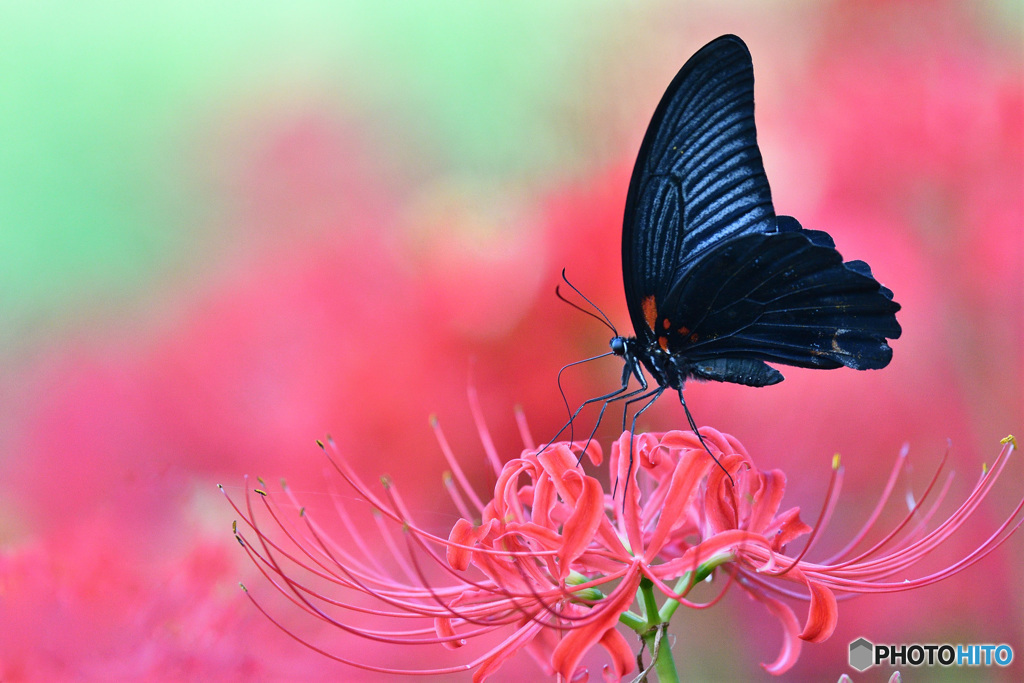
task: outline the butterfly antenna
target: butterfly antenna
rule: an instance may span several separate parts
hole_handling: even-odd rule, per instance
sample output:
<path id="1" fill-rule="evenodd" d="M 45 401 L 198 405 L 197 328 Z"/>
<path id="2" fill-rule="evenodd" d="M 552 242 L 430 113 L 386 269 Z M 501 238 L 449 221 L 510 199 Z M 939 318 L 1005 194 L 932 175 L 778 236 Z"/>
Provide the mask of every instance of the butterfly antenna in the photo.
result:
<path id="1" fill-rule="evenodd" d="M 583 312 L 603 322 L 612 331 L 615 336 L 619 336 L 615 327 L 601 309 L 597 306 L 567 279 L 564 267 L 561 274 L 563 281 L 579 296 L 598 312 L 600 317 L 567 300 L 561 295 L 558 287 L 556 287 L 556 296 L 566 303 Z"/>
<path id="2" fill-rule="evenodd" d="M 555 294 L 561 300 L 577 310 L 589 316 L 594 318 L 607 326 L 608 324 L 605 320 L 594 313 L 585 309 L 571 301 L 570 301 L 561 295 L 559 286 L 556 286 Z M 612 328 L 614 333 L 614 328 Z"/>

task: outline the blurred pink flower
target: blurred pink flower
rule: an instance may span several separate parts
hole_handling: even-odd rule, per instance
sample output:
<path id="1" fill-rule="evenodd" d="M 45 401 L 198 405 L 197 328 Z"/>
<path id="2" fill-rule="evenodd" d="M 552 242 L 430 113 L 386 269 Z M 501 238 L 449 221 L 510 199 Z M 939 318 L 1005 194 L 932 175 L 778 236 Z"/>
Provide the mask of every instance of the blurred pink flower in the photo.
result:
<path id="1" fill-rule="evenodd" d="M 864 12 L 862 3 L 843 0 L 827 16 L 817 41 L 828 48 L 816 52 L 806 75 L 815 86 L 800 88 L 804 102 L 794 108 L 792 137 L 804 138 L 811 130 L 820 162 L 821 204 L 852 229 L 859 226 L 878 251 L 891 254 L 894 234 L 913 239 L 914 272 L 905 272 L 903 255 L 896 251 L 892 268 L 872 256 L 872 264 L 885 274 L 907 313 L 918 319 L 904 328 L 918 331 L 900 343 L 905 349 L 928 352 L 930 368 L 941 365 L 965 403 L 960 420 L 969 416 L 973 450 L 1024 414 L 1024 395 L 1017 389 L 1024 375 L 1024 347 L 1019 342 L 1024 331 L 1024 285 L 1019 264 L 1024 255 L 1024 115 L 1024 77 L 1018 36 L 989 34 L 979 24 L 974 5 L 954 1 L 877 3 L 876 12 Z M 932 300 L 915 302 L 900 293 L 920 279 Z M 977 329 L 985 333 L 971 336 L 960 331 Z"/>
<path id="2" fill-rule="evenodd" d="M 870 521 L 839 554 L 817 563 L 804 559 L 833 511 L 843 475 L 836 459 L 822 518 L 816 530 L 801 521 L 798 507 L 780 511 L 786 477 L 778 470 L 760 471 L 736 439 L 707 428 L 704 436 L 720 464 L 712 460 L 691 431 L 636 435 L 630 459 L 628 432 L 613 444 L 609 466 L 617 483 L 612 493 L 582 471 L 577 453 L 599 466 L 603 456 L 595 441 L 582 452 L 579 444 L 559 443 L 540 449 L 530 447 L 501 467 L 485 427 L 479 433 L 497 478 L 490 501 L 477 498 L 438 427 L 438 439 L 453 471 L 446 478 L 449 495 L 462 516 L 445 539 L 417 522 L 394 486 L 385 479 L 383 496 L 372 493 L 330 440 L 324 450 L 350 492 L 371 505 L 378 515 L 378 532 L 397 571 L 387 570 L 374 550 L 381 542 L 362 533 L 339 503 L 346 539 L 334 541 L 285 488 L 288 504 L 300 509 L 298 525 L 264 488 L 255 491 L 273 523 L 259 521 L 250 491 L 243 507 L 230 502 L 244 522 L 236 537 L 266 577 L 295 605 L 347 633 L 381 643 L 440 645 L 455 651 L 478 639 L 489 643 L 459 664 L 402 669 L 320 651 L 339 661 L 376 672 L 434 674 L 474 670 L 474 680 L 484 680 L 520 650 L 529 652 L 545 672 L 573 681 L 585 675 L 579 663 L 598 644 L 612 657 L 604 678 L 617 681 L 634 668 L 635 657 L 617 625 L 632 627 L 651 651 L 660 681 L 677 678 L 670 649 L 661 647 L 669 621 L 680 605 L 706 607 L 685 597 L 718 568 L 728 577 L 720 594 L 736 583 L 781 622 L 785 644 L 774 662 L 762 666 L 772 674 L 783 674 L 797 662 L 803 641 L 822 642 L 832 634 L 839 617 L 837 594 L 898 592 L 929 585 L 966 569 L 995 549 L 1020 526 L 1024 498 L 998 529 L 965 557 L 917 579 L 904 579 L 905 572 L 931 553 L 968 520 L 1000 476 L 1014 447 L 1011 438 L 967 499 L 944 523 L 925 531 L 949 485 L 936 487 L 940 472 L 900 525 L 869 549 L 856 552 L 892 492 L 906 458 L 900 455 Z M 362 625 L 365 614 L 409 625 L 377 629 Z M 783 598 L 809 603 L 803 626 Z M 811 533 L 799 554 L 788 551 L 790 542 Z M 401 526 L 404 545 L 384 521 Z M 923 503 L 941 487 L 927 509 Z M 653 589 L 664 597 L 659 608 Z M 284 626 L 301 643 L 306 639 Z"/>
<path id="3" fill-rule="evenodd" d="M 247 642 L 263 628 L 241 609 L 224 587 L 242 568 L 223 543 L 193 529 L 189 547 L 177 553 L 157 529 L 137 538 L 124 537 L 108 519 L 98 519 L 80 523 L 72 534 L 0 549 L 0 680 L 67 680 L 246 679 L 274 674 L 274 665 L 254 656 Z"/>

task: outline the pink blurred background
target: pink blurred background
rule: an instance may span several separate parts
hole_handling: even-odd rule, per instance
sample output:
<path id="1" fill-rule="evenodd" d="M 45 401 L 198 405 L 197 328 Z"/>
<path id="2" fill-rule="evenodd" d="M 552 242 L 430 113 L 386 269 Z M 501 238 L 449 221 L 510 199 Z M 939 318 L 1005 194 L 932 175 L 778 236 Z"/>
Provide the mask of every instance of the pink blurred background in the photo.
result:
<path id="1" fill-rule="evenodd" d="M 846 259 L 864 258 L 903 306 L 893 362 L 882 372 L 782 370 L 788 381 L 767 389 L 694 383 L 686 394 L 697 421 L 737 436 L 761 464 L 789 472 L 787 501 L 813 522 L 824 495 L 832 453 L 841 452 L 848 477 L 829 535 L 840 548 L 871 510 L 901 444 L 910 443 L 913 490 L 919 492 L 951 439 L 952 509 L 999 450 L 998 439 L 1024 426 L 1024 45 L 1020 5 L 1010 2 L 855 2 L 850 1 L 527 6 L 516 11 L 459 4 L 338 10 L 312 3 L 213 11 L 199 3 L 130 9 L 94 3 L 56 21 L 39 9 L 0 9 L 1 100 L 0 255 L 0 679 L 372 679 L 321 658 L 278 633 L 244 598 L 236 582 L 267 592 L 230 535 L 231 513 L 214 484 L 240 494 L 243 474 L 287 479 L 300 498 L 325 505 L 329 494 L 315 440 L 330 432 L 366 475 L 392 474 L 408 500 L 443 533 L 456 514 L 434 507 L 444 466 L 426 419 L 436 413 L 464 465 L 488 483 L 465 392 L 476 386 L 494 439 L 507 458 L 519 454 L 513 407 L 521 404 L 536 439 L 552 436 L 566 416 L 554 379 L 561 365 L 606 351 L 608 331 L 554 299 L 560 270 L 627 331 L 619 258 L 622 204 L 637 147 L 663 89 L 690 53 L 723 32 L 743 36 L 755 60 L 758 135 L 778 212 L 831 233 Z M 828 643 L 807 646 L 790 679 L 834 680 L 845 671 L 849 641 L 1009 643 L 1019 656 L 1011 669 L 956 671 L 957 676 L 1020 678 L 1024 653 L 1024 541 L 1015 537 L 996 554 L 951 581 L 924 590 L 841 603 L 839 628 Z M 774 619 L 735 593 L 713 610 L 675 616 L 676 662 L 692 679 L 767 678 L 757 663 L 773 658 L 782 638 Z M 946 565 L 988 536 L 1021 496 L 1019 464 L 984 509 L 976 529 L 949 545 Z M 611 359 L 566 373 L 570 403 L 614 389 L 621 367 Z M 658 431 L 685 426 L 680 406 L 664 398 L 641 427 Z M 539 673 L 525 658 L 501 671 L 502 681 Z M 299 621 L 304 636 L 329 647 L 335 634 Z M 618 427 L 612 415 L 599 432 L 606 444 Z M 428 658 L 366 649 L 367 657 Z"/>

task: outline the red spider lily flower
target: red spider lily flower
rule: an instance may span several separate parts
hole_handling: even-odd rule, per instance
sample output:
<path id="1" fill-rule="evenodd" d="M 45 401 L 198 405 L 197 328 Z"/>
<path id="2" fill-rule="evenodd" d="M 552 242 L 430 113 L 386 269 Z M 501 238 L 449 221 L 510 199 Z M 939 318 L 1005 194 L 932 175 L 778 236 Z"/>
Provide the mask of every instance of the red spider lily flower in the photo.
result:
<path id="1" fill-rule="evenodd" d="M 739 586 L 779 619 L 785 639 L 781 653 L 765 670 L 781 675 L 797 662 L 803 641 L 820 642 L 831 636 L 838 619 L 837 594 L 896 592 L 931 584 L 964 570 L 994 550 L 1020 526 L 1024 499 L 999 528 L 967 556 L 919 579 L 905 579 L 906 572 L 963 525 L 990 491 L 1014 448 L 1011 438 L 959 509 L 931 531 L 924 530 L 950 484 L 936 487 L 939 473 L 900 526 L 869 548 L 855 553 L 894 488 L 907 454 L 898 459 L 879 504 L 863 530 L 838 555 L 816 563 L 805 559 L 833 510 L 843 474 L 835 461 L 823 516 L 815 531 L 800 519 L 798 508 L 780 510 L 786 479 L 781 471 L 760 471 L 736 439 L 708 428 L 701 433 L 718 461 L 713 460 L 691 431 L 635 435 L 625 434 L 613 445 L 609 464 L 616 481 L 612 494 L 581 468 L 579 458 L 585 454 L 596 467 L 603 459 L 598 445 L 559 443 L 540 449 L 530 447 L 501 467 L 485 428 L 480 433 L 497 478 L 490 501 L 478 499 L 435 424 L 438 439 L 452 469 L 447 488 L 462 516 L 445 538 L 417 523 L 395 488 L 386 480 L 382 496 L 371 492 L 330 441 L 324 450 L 347 486 L 379 512 L 379 531 L 399 571 L 388 573 L 368 549 L 381 541 L 363 536 L 340 506 L 350 539 L 335 542 L 305 513 L 298 526 L 262 488 L 235 509 L 256 538 L 235 531 L 242 546 L 276 588 L 304 611 L 345 631 L 379 643 L 440 645 L 454 651 L 477 639 L 492 639 L 482 653 L 456 665 L 411 669 L 374 665 L 321 651 L 337 660 L 376 672 L 434 674 L 472 670 L 474 680 L 483 680 L 524 649 L 549 673 L 571 681 L 586 676 L 580 662 L 595 645 L 603 647 L 612 660 L 603 672 L 606 680 L 620 680 L 649 647 L 659 680 L 678 680 L 670 648 L 662 646 L 670 619 L 681 605 L 701 608 L 715 603 L 731 584 Z M 705 605 L 689 601 L 686 594 L 717 571 L 727 576 L 719 596 Z M 378 630 L 356 627 L 354 617 L 372 613 L 410 626 Z M 622 623 L 637 632 L 643 644 L 637 657 L 617 627 Z M 268 529 L 256 516 L 255 501 L 259 500 L 279 530 Z M 802 627 L 787 599 L 809 603 Z M 400 544 L 385 522 L 400 526 L 406 541 Z M 330 597 L 319 583 L 343 589 L 340 597 Z M 789 545 L 807 535 L 800 553 L 788 552 Z M 379 603 L 369 609 L 356 596 L 361 594 Z M 352 612 L 347 618 L 333 616 L 334 607 Z M 937 488 L 941 490 L 926 510 L 923 504 Z M 289 505 L 299 506 L 286 487 Z"/>

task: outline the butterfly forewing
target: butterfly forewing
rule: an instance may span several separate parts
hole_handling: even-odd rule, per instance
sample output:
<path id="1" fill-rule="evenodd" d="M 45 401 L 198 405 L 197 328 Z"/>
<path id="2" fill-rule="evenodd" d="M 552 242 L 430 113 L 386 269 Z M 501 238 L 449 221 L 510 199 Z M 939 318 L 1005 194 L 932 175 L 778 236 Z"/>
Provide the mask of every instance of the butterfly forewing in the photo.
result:
<path id="1" fill-rule="evenodd" d="M 652 338 L 644 312 L 644 301 L 652 295 L 657 302 L 665 298 L 677 272 L 721 240 L 746 234 L 776 230 L 770 192 L 757 144 L 753 116 L 753 71 L 750 54 L 740 38 L 725 35 L 702 48 L 680 70 L 660 102 L 643 141 L 629 186 L 623 230 L 623 267 L 627 302 L 637 335 Z"/>

